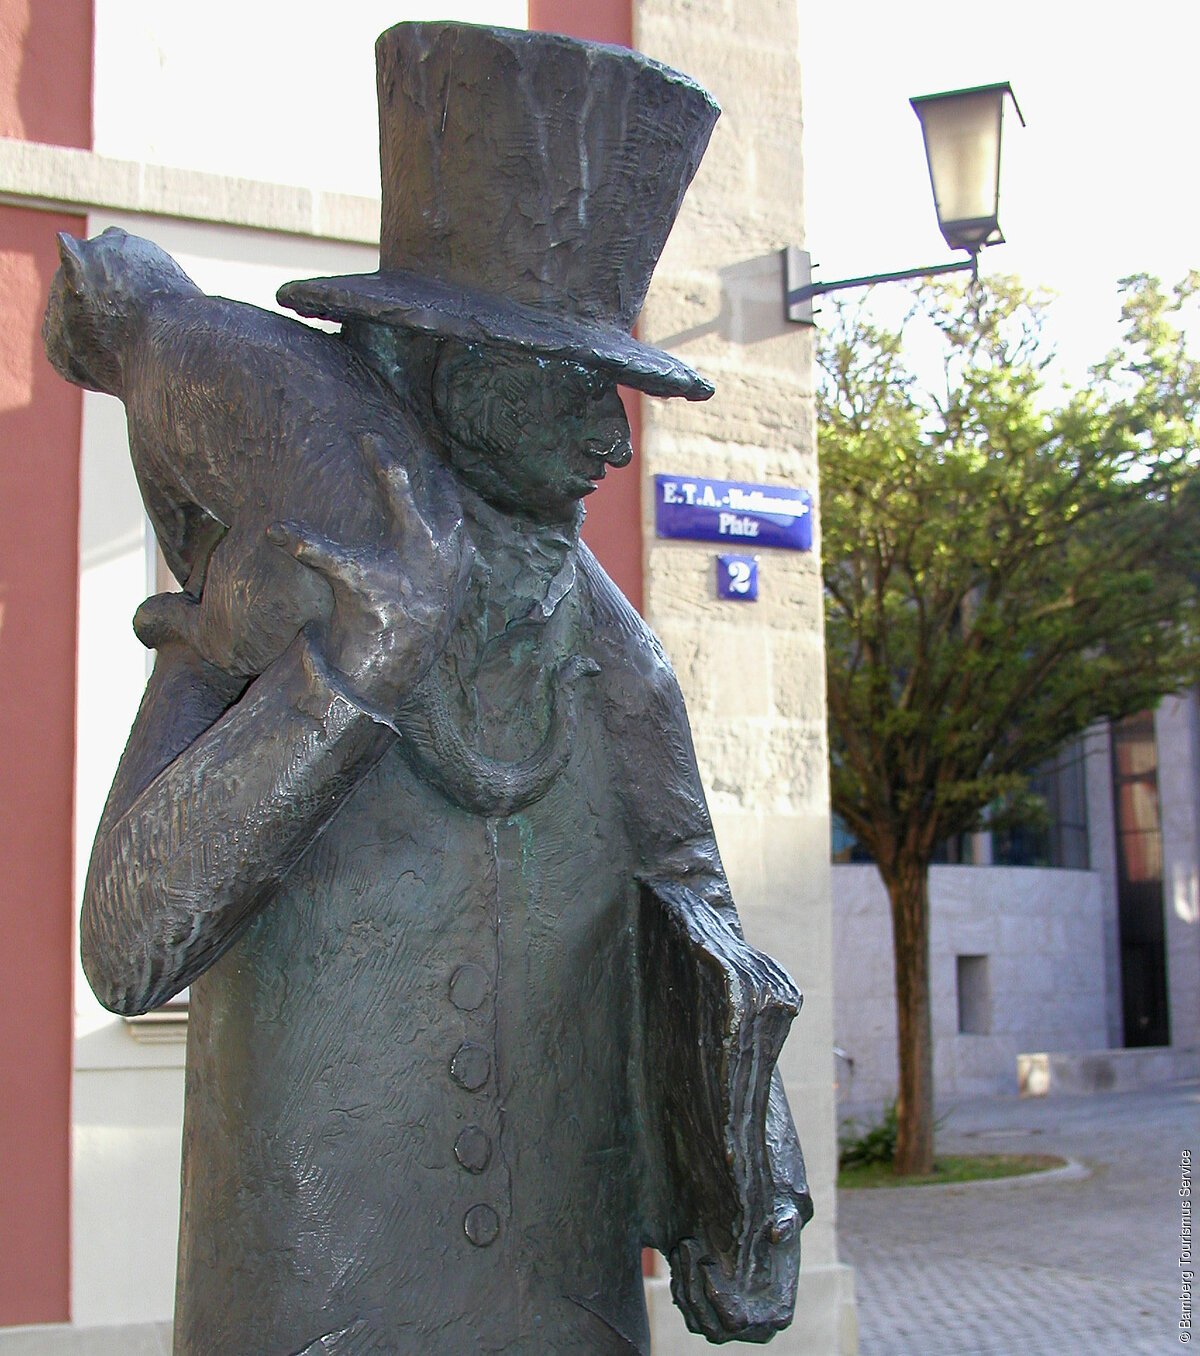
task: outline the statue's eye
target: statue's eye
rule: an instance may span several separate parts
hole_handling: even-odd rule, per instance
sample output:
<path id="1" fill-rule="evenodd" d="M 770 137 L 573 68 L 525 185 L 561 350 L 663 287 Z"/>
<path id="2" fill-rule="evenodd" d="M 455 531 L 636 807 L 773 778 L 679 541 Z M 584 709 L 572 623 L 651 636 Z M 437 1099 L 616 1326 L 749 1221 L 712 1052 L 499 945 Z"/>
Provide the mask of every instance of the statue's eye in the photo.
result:
<path id="1" fill-rule="evenodd" d="M 609 382 L 598 373 L 587 373 L 581 375 L 576 385 L 574 396 L 575 402 L 580 409 L 586 412 L 589 408 L 603 399 L 609 388 Z"/>
<path id="2" fill-rule="evenodd" d="M 564 411 L 577 416 L 586 414 L 591 404 L 591 395 L 590 386 L 574 377 L 565 383 L 560 393 L 561 406 Z"/>

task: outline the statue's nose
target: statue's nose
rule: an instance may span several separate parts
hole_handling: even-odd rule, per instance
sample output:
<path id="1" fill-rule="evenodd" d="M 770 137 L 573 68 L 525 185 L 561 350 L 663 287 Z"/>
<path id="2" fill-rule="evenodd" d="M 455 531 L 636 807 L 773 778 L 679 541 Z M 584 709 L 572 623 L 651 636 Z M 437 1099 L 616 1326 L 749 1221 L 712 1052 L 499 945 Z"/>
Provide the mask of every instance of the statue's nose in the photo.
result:
<path id="1" fill-rule="evenodd" d="M 587 453 L 610 466 L 628 466 L 633 459 L 633 447 L 629 441 L 629 434 L 616 428 L 604 437 L 587 438 Z"/>
<path id="2" fill-rule="evenodd" d="M 616 468 L 626 466 L 632 459 L 629 424 L 617 387 L 606 383 L 603 389 L 596 392 L 588 416 L 591 434 L 586 440 L 587 450 L 603 462 Z"/>
<path id="3" fill-rule="evenodd" d="M 619 468 L 628 465 L 632 458 L 633 451 L 629 435 L 623 432 L 618 434 L 604 454 L 604 458 L 612 467 Z"/>

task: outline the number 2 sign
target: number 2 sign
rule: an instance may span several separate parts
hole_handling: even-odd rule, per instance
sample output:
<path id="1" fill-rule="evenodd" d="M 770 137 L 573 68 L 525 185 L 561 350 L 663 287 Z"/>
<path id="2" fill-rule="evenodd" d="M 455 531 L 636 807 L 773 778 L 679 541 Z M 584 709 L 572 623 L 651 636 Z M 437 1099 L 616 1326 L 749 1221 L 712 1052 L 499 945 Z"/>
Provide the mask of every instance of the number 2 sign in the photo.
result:
<path id="1" fill-rule="evenodd" d="M 740 601 L 756 601 L 758 594 L 757 558 L 752 555 L 717 555 L 717 594 L 719 598 Z"/>

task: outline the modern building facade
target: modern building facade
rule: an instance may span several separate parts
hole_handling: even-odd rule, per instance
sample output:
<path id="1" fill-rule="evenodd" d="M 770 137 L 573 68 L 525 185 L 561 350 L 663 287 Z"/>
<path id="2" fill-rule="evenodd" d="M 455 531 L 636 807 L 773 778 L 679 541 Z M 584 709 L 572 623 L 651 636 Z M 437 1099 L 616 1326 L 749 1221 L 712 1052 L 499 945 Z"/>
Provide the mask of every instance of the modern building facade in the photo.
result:
<path id="1" fill-rule="evenodd" d="M 1143 1079 L 1200 1076 L 1200 710 L 1194 691 L 1110 727 L 1095 728 L 1043 770 L 1034 784 L 1048 804 L 1046 823 L 1016 833 L 984 834 L 950 845 L 931 873 L 931 962 L 936 1096 L 949 1109 L 958 1097 L 1126 1086 Z M 895 1095 L 897 1066 L 890 920 L 886 896 L 874 867 L 854 860 L 854 846 L 835 834 L 834 898 L 835 1014 L 840 1104 L 844 1114 L 875 1115 Z"/>
<path id="2" fill-rule="evenodd" d="M 94 829 L 147 675 L 147 656 L 128 626 L 137 603 L 161 586 L 158 564 L 129 465 L 121 406 L 59 381 L 42 356 L 38 329 L 56 258 L 55 231 L 92 236 L 112 224 L 157 240 L 209 291 L 269 306 L 286 279 L 372 269 L 379 235 L 373 37 L 400 19 L 441 17 L 545 28 L 635 46 L 697 77 L 726 111 L 664 255 L 638 331 L 709 374 L 719 393 L 708 405 L 632 400 L 639 447 L 634 469 L 611 477 L 591 507 L 586 534 L 610 572 L 663 638 L 684 688 L 724 858 L 749 938 L 787 963 L 807 996 L 783 1065 L 808 1157 L 818 1216 L 807 1233 L 799 1322 L 774 1350 L 823 1356 L 854 1349 L 852 1275 L 837 1260 L 834 1221 L 833 976 L 820 588 L 816 554 L 762 552 L 757 605 L 717 600 L 711 547 L 655 539 L 649 477 L 660 471 L 817 488 L 809 336 L 781 325 L 779 246 L 802 241 L 798 15 L 789 0 L 429 0 L 365 0 L 337 11 L 308 0 L 283 7 L 260 0 L 216 0 L 202 12 L 140 0 L 0 0 L 0 675 L 0 1134 L 0 1352 L 163 1352 L 172 1300 L 186 1007 L 127 1022 L 97 1006 L 78 968 L 74 917 Z M 696 1350 L 657 1275 L 648 1281 L 657 1353 Z"/>

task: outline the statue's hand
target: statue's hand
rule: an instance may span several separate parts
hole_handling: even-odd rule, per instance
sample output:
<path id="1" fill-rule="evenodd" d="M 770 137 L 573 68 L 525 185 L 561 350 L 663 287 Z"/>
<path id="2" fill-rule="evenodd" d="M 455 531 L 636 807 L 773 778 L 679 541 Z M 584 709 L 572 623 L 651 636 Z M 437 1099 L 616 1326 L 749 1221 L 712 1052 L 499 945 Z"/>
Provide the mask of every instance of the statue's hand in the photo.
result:
<path id="1" fill-rule="evenodd" d="M 331 588 L 334 606 L 327 621 L 310 621 L 304 633 L 344 695 L 379 722 L 392 725 L 396 710 L 442 652 L 462 604 L 471 556 L 456 495 L 447 479 L 435 476 L 427 484 L 419 507 L 406 468 L 382 458 L 375 447 L 368 449 L 371 467 L 391 515 L 392 530 L 385 542 L 356 547 L 335 542 L 302 524 L 280 521 L 267 530 L 270 541 L 319 574 Z"/>
<path id="2" fill-rule="evenodd" d="M 735 1341 L 765 1343 L 792 1321 L 798 1277 L 801 1226 L 812 1211 L 806 1195 L 799 1203 L 790 1194 L 779 1198 L 773 1217 L 757 1235 L 748 1261 L 732 1268 L 698 1238 L 683 1238 L 670 1255 L 672 1295 L 689 1329 L 716 1343 Z"/>

